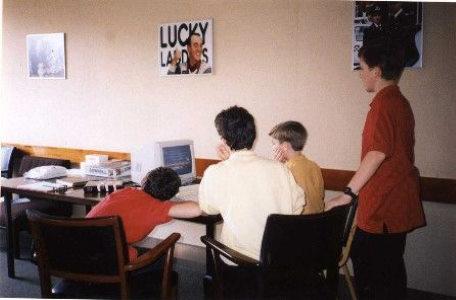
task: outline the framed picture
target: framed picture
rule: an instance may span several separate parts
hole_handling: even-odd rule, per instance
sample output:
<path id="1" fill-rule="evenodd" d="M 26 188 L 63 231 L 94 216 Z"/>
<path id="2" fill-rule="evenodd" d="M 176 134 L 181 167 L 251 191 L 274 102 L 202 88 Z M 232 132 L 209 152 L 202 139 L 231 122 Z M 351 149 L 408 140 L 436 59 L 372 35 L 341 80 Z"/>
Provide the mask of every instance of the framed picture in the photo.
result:
<path id="1" fill-rule="evenodd" d="M 377 39 L 385 38 L 403 47 L 406 67 L 417 68 L 422 68 L 423 39 L 422 30 L 422 10 L 423 4 L 420 2 L 399 2 L 377 1 L 356 1 L 354 10 L 352 56 L 352 68 L 355 70 L 359 68 L 359 64 L 358 51 L 364 44 L 373 42 Z"/>
<path id="2" fill-rule="evenodd" d="M 160 75 L 192 75 L 213 74 L 213 23 L 211 18 L 207 20 L 199 20 L 184 22 L 161 24 L 159 27 L 159 71 Z"/>
<path id="3" fill-rule="evenodd" d="M 30 34 L 26 36 L 28 65 L 28 78 L 45 79 L 66 79 L 65 60 L 65 56 L 64 33 L 49 33 L 47 34 Z"/>

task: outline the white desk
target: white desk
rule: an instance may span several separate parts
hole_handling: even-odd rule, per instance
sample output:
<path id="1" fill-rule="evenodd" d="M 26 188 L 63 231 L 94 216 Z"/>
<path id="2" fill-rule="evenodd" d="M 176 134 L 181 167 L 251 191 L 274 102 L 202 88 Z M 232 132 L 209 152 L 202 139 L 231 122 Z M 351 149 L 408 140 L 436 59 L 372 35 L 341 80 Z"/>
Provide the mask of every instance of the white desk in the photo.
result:
<path id="1" fill-rule="evenodd" d="M 173 220 L 165 224 L 159 225 L 155 227 L 155 229 L 147 236 L 159 239 L 164 239 L 172 233 L 174 232 L 178 232 L 182 235 L 178 243 L 182 243 L 191 245 L 204 247 L 205 245 L 201 242 L 200 237 L 206 235 L 206 226 L 202 224 L 195 223 L 182 220 Z M 174 197 L 172 201 L 198 201 L 198 194 L 199 184 L 194 184 L 192 185 L 182 186 L 180 189 L 178 194 Z"/>

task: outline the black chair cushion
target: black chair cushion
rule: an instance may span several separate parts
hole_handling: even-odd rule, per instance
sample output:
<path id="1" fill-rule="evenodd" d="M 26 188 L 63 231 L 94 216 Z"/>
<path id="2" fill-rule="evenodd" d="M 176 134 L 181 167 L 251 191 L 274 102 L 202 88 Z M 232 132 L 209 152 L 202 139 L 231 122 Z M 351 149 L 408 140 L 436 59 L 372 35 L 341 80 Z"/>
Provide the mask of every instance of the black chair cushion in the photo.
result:
<path id="1" fill-rule="evenodd" d="M 27 198 L 17 198 L 19 199 L 14 199 L 11 207 L 12 211 L 12 221 L 15 226 L 20 226 L 20 230 L 28 230 L 28 223 L 27 218 L 25 213 L 26 209 L 32 209 L 37 210 L 50 215 L 70 217 L 72 213 L 72 208 L 71 204 L 62 202 L 53 202 L 44 200 L 36 199 L 31 200 Z M 6 227 L 6 211 L 4 201 L 2 201 L 0 205 L 0 227 Z"/>
<path id="2" fill-rule="evenodd" d="M 311 275 L 307 274 L 290 274 L 285 271 L 281 273 L 258 272 L 257 268 L 247 268 L 227 265 L 222 262 L 222 269 L 224 296 L 229 299 L 253 299 L 258 298 L 258 292 L 261 288 L 263 294 L 263 298 L 268 299 L 304 299 L 330 299 L 329 293 L 327 293 L 328 288 L 325 282 L 324 277 L 318 274 Z"/>
<path id="3" fill-rule="evenodd" d="M 66 299 L 118 299 L 120 294 L 120 289 L 119 284 L 101 284 L 85 283 L 66 280 L 62 280 L 56 284 L 52 290 L 54 297 Z M 137 275 L 133 274 L 130 279 L 130 299 L 150 299 L 152 295 L 157 295 L 155 299 L 159 299 L 161 288 L 160 286 L 163 270 L 154 270 L 154 271 L 143 273 Z M 171 277 L 173 286 L 177 286 L 178 280 L 178 275 L 174 270 Z"/>
<path id="4" fill-rule="evenodd" d="M 27 218 L 25 212 L 26 209 L 34 209 L 42 211 L 49 211 L 47 210 L 53 211 L 55 207 L 53 207 L 52 203 L 48 201 L 41 200 L 37 200 L 31 201 L 26 198 L 21 198 L 17 199 L 14 199 L 12 205 L 12 220 L 14 224 L 20 226 L 21 230 L 24 230 L 28 228 L 27 222 Z M 2 200 L 0 207 L 0 226 L 6 227 L 6 216 L 5 205 Z"/>
<path id="5" fill-rule="evenodd" d="M 235 266 L 228 265 L 222 262 L 220 266 L 221 266 L 221 271 L 224 284 L 224 296 L 229 299 L 255 299 L 258 288 L 258 273 L 256 268 L 246 268 Z"/>

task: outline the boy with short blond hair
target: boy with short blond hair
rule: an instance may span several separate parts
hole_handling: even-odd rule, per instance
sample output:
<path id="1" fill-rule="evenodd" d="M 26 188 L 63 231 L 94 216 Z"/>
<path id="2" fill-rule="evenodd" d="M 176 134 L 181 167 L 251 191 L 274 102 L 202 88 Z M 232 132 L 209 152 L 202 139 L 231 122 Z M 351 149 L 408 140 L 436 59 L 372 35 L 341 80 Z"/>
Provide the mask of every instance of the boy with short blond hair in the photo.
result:
<path id="1" fill-rule="evenodd" d="M 295 180 L 300 187 L 304 190 L 306 203 L 302 214 L 311 214 L 323 212 L 324 208 L 324 183 L 320 167 L 314 162 L 305 157 L 302 153 L 307 137 L 307 132 L 304 126 L 300 123 L 296 121 L 287 121 L 277 125 L 271 130 L 269 134 L 273 139 L 273 145 L 274 159 L 281 161 L 288 167 L 293 175 Z"/>

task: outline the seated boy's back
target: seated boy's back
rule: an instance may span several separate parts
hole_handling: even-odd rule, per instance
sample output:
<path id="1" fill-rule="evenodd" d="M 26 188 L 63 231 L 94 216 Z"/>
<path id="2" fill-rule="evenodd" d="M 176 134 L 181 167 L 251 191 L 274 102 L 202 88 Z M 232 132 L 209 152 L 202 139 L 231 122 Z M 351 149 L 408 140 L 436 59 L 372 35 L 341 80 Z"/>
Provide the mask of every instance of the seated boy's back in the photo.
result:
<path id="1" fill-rule="evenodd" d="M 297 183 L 304 191 L 306 199 L 306 204 L 303 211 L 303 214 L 309 214 L 320 213 L 324 211 L 324 186 L 322 174 L 320 167 L 314 162 L 310 160 L 303 155 L 299 155 L 286 161 L 285 164 L 290 170 L 294 177 Z"/>
<path id="2" fill-rule="evenodd" d="M 101 202 L 97 205 L 88 213 L 87 217 L 118 216 L 122 219 L 126 240 L 129 245 L 136 243 L 144 238 L 158 225 L 171 221 L 172 219 L 169 215 L 169 211 L 173 204 L 169 201 L 162 202 L 154 198 L 140 189 L 130 188 L 126 188 L 109 195 Z M 136 258 L 137 254 L 136 250 L 130 246 L 129 251 L 130 260 Z"/>
<path id="3" fill-rule="evenodd" d="M 199 199 L 201 209 L 210 215 L 220 213 L 223 217 L 224 221 L 221 234 L 221 239 L 225 244 L 250 257 L 259 259 L 261 241 L 267 218 L 271 214 L 301 214 L 304 202 L 303 192 L 295 182 L 291 173 L 286 167 L 277 162 L 259 157 L 251 150 L 233 151 L 230 158 L 216 165 L 210 166 L 206 171 L 200 185 Z"/>
<path id="4" fill-rule="evenodd" d="M 104 199 L 89 212 L 87 217 L 119 216 L 122 221 L 127 243 L 131 245 L 143 239 L 158 225 L 169 222 L 173 217 L 188 218 L 199 216 L 201 212 L 197 203 L 191 201 L 175 203 L 168 201 L 171 198 L 178 192 L 181 182 L 179 176 L 172 170 L 168 168 L 157 168 L 146 175 L 142 185 L 142 189 L 132 188 L 126 188 L 115 192 L 109 195 Z M 129 249 L 129 257 L 130 261 L 137 258 L 137 253 L 136 249 L 130 246 Z"/>

